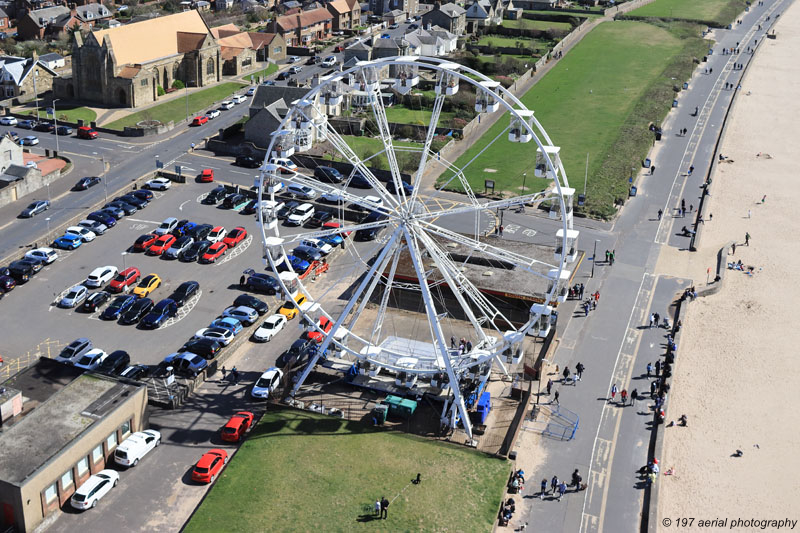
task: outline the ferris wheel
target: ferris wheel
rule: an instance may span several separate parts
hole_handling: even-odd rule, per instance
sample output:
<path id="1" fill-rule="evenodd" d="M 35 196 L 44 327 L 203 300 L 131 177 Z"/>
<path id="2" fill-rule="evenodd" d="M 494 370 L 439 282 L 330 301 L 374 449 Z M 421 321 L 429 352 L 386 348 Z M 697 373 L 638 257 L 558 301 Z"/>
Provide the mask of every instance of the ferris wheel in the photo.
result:
<path id="1" fill-rule="evenodd" d="M 486 380 L 493 365 L 505 373 L 507 363 L 519 363 L 524 336 L 548 334 L 554 302 L 566 300 L 569 263 L 576 260 L 578 233 L 571 224 L 574 189 L 569 188 L 559 151 L 532 113 L 501 84 L 472 69 L 434 57 L 404 56 L 362 62 L 322 80 L 293 105 L 273 135 L 260 174 L 258 216 L 267 267 L 275 272 L 284 294 L 296 306 L 304 324 L 319 332 L 320 345 L 294 384 L 293 396 L 315 365 L 332 353 L 354 363 L 363 375 L 395 374 L 398 384 L 412 388 L 422 381 L 446 394 L 441 419 L 452 427 L 460 423 L 471 440 L 472 431 L 465 404 L 464 381 Z M 529 172 L 545 185 L 510 198 L 487 200 L 476 195 L 465 173 L 477 156 L 460 168 L 441 154 L 444 118 L 454 100 L 474 102 L 474 111 L 486 119 L 498 116 L 505 129 L 478 152 L 495 149 L 501 143 L 511 143 L 530 160 Z M 478 285 L 467 267 L 476 263 L 502 264 L 520 278 L 532 277 L 545 287 L 522 321 L 508 317 Z M 546 215 L 536 234 L 548 253 L 526 253 L 526 248 L 508 249 L 497 233 L 497 212 L 526 206 Z M 386 114 L 392 95 L 428 97 L 427 126 L 415 126 L 417 142 L 398 142 L 398 128 Z M 342 116 L 343 110 L 360 111 L 372 145 L 363 146 L 363 136 L 345 135 L 331 117 Z M 416 293 L 415 304 L 397 302 L 397 290 Z M 470 338 L 469 349 L 454 345 L 454 338 Z M 315 277 L 320 264 L 333 267 L 325 276 Z M 291 192 L 295 203 L 287 204 L 286 191 Z M 323 202 L 328 214 L 318 215 Z"/>

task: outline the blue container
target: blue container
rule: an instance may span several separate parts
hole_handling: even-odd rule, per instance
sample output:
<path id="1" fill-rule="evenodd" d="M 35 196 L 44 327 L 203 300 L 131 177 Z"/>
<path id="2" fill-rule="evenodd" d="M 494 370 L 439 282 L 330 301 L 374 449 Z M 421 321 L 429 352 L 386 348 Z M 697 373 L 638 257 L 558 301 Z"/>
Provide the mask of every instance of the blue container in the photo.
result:
<path id="1" fill-rule="evenodd" d="M 480 423 L 484 424 L 491 410 L 491 397 L 489 391 L 483 392 L 477 405 L 477 412 L 480 418 Z"/>
<path id="2" fill-rule="evenodd" d="M 688 89 L 689 87 L 689 86 L 688 82 L 684 82 L 683 85 L 683 89 Z"/>
<path id="3" fill-rule="evenodd" d="M 678 105 L 678 100 L 676 99 L 674 99 L 672 105 L 672 107 L 677 107 Z"/>
<path id="4" fill-rule="evenodd" d="M 648 168 L 649 169 L 651 167 L 652 163 L 650 158 L 646 158 L 644 161 L 644 168 Z"/>

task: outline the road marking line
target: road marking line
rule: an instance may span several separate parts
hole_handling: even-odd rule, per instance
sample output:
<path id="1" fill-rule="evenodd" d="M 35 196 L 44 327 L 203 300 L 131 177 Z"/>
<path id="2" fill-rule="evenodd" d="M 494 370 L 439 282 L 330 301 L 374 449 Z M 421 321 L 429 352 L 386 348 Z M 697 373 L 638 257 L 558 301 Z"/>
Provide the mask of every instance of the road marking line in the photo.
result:
<path id="1" fill-rule="evenodd" d="M 183 207 L 186 203 L 190 202 L 190 200 L 189 200 L 182 202 L 179 206 L 179 210 L 182 211 Z"/>
<path id="2" fill-rule="evenodd" d="M 161 222 L 146 220 L 137 219 L 133 218 L 127 218 L 128 221 L 145 223 L 150 224 L 156 224 L 160 226 Z"/>

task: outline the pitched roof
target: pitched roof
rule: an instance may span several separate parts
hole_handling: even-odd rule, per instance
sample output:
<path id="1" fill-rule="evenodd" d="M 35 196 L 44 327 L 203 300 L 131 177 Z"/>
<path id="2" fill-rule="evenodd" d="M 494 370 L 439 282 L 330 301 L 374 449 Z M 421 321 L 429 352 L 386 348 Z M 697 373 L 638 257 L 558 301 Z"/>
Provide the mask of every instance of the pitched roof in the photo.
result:
<path id="1" fill-rule="evenodd" d="M 348 3 L 348 0 L 334 0 L 326 4 L 331 8 L 340 14 L 348 13 L 352 11 L 357 3 L 357 0 L 350 0 Z"/>
<path id="2" fill-rule="evenodd" d="M 328 10 L 324 8 L 320 8 L 291 15 L 282 16 L 277 18 L 277 23 L 286 31 L 290 31 L 302 27 L 310 26 L 327 20 L 332 20 L 332 16 Z"/>
<path id="3" fill-rule="evenodd" d="M 230 47 L 222 46 L 221 49 L 221 53 L 220 55 L 222 60 L 225 61 L 232 59 L 236 57 L 244 51 L 244 48 L 234 47 Z"/>
<path id="4" fill-rule="evenodd" d="M 177 52 L 184 53 L 199 49 L 201 47 L 204 40 L 208 35 L 207 33 L 199 33 L 178 31 L 176 34 L 177 48 Z"/>
<path id="5" fill-rule="evenodd" d="M 0 9 L 0 18 L 8 18 L 8 16 L 6 12 L 1 8 Z"/>
<path id="6" fill-rule="evenodd" d="M 102 4 L 88 4 L 76 7 L 77 17 L 84 21 L 91 21 L 111 17 L 112 13 Z"/>
<path id="7" fill-rule="evenodd" d="M 440 7 L 440 11 L 442 12 L 451 18 L 454 18 L 466 13 L 466 11 L 461 7 L 453 3 L 448 3 Z"/>
<path id="8" fill-rule="evenodd" d="M 130 79 L 134 78 L 140 71 L 141 67 L 137 66 L 125 65 L 120 71 L 117 76 L 117 77 L 121 78 Z"/>
<path id="9" fill-rule="evenodd" d="M 25 58 L 13 56 L 0 56 L 0 71 L 8 73 L 16 85 L 21 84 L 33 69 L 34 63 L 33 58 Z M 40 61 L 36 61 L 36 65 L 41 69 L 57 77 L 55 72 L 46 66 Z"/>
<path id="10" fill-rule="evenodd" d="M 37 26 L 44 27 L 52 22 L 56 22 L 60 19 L 69 18 L 70 12 L 69 8 L 62 6 L 53 6 L 35 10 L 29 11 L 27 15 Z"/>
<path id="11" fill-rule="evenodd" d="M 237 26 L 233 23 L 229 23 L 221 26 L 215 27 L 210 29 L 211 34 L 217 39 L 241 32 Z"/>
<path id="12" fill-rule="evenodd" d="M 104 38 L 108 38 L 114 50 L 115 56 L 119 65 L 142 63 L 159 58 L 179 54 L 178 33 L 209 35 L 210 30 L 196 9 L 184 12 L 152 19 L 107 30 L 94 31 L 93 34 L 99 43 L 103 42 Z M 184 40 L 183 45 L 188 45 Z"/>

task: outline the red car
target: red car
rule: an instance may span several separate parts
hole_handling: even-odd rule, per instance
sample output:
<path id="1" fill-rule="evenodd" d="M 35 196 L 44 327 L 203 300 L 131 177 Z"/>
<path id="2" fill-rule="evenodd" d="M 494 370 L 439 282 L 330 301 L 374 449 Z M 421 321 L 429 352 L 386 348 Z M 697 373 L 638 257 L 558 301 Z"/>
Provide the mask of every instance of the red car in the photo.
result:
<path id="1" fill-rule="evenodd" d="M 202 182 L 213 182 L 214 180 L 214 173 L 213 169 L 203 169 L 199 177 L 199 181 Z"/>
<path id="2" fill-rule="evenodd" d="M 324 316 L 319 318 L 318 326 L 326 333 L 324 334 L 330 333 L 333 324 L 334 323 Z M 324 336 L 321 332 L 316 330 L 312 330 L 307 334 L 307 338 L 316 342 L 316 343 L 320 343 L 324 340 Z"/>
<path id="3" fill-rule="evenodd" d="M 191 476 L 192 480 L 201 483 L 212 483 L 224 466 L 228 461 L 228 455 L 226 451 L 222 449 L 211 449 L 202 456 L 193 469 Z"/>
<path id="4" fill-rule="evenodd" d="M 254 419 L 254 413 L 244 411 L 235 413 L 221 431 L 221 436 L 222 440 L 238 443 L 252 424 Z"/>
<path id="5" fill-rule="evenodd" d="M 213 263 L 225 253 L 228 247 L 224 242 L 218 242 L 213 244 L 212 244 L 200 258 L 199 261 L 201 263 Z"/>
<path id="6" fill-rule="evenodd" d="M 338 222 L 327 222 L 323 224 L 322 229 L 333 229 L 340 228 L 344 225 Z M 343 231 L 343 232 L 339 234 L 344 238 L 350 235 L 351 231 L 347 230 L 349 231 Z"/>
<path id="7" fill-rule="evenodd" d="M 200 126 L 207 123 L 209 120 L 207 116 L 197 116 L 193 119 L 192 124 L 192 126 Z"/>
<path id="8" fill-rule="evenodd" d="M 229 247 L 227 248 L 232 248 L 244 240 L 247 236 L 247 231 L 242 227 L 236 227 L 228 233 L 226 237 L 221 241 Z"/>
<path id="9" fill-rule="evenodd" d="M 76 133 L 77 137 L 87 139 L 96 139 L 98 136 L 98 132 L 91 128 L 87 126 L 83 126 L 78 128 Z"/>
<path id="10" fill-rule="evenodd" d="M 166 234 L 161 236 L 148 248 L 146 253 L 149 255 L 161 255 L 172 246 L 173 243 L 177 240 L 175 236 L 171 234 Z"/>
<path id="11" fill-rule="evenodd" d="M 134 267 L 130 267 L 118 273 L 116 277 L 112 280 L 108 286 L 108 290 L 113 293 L 126 292 L 136 283 L 141 275 L 139 269 Z"/>
<path id="12" fill-rule="evenodd" d="M 159 237 L 157 234 L 146 234 L 139 237 L 135 242 L 133 246 L 133 252 L 144 252 L 148 250 Z"/>

